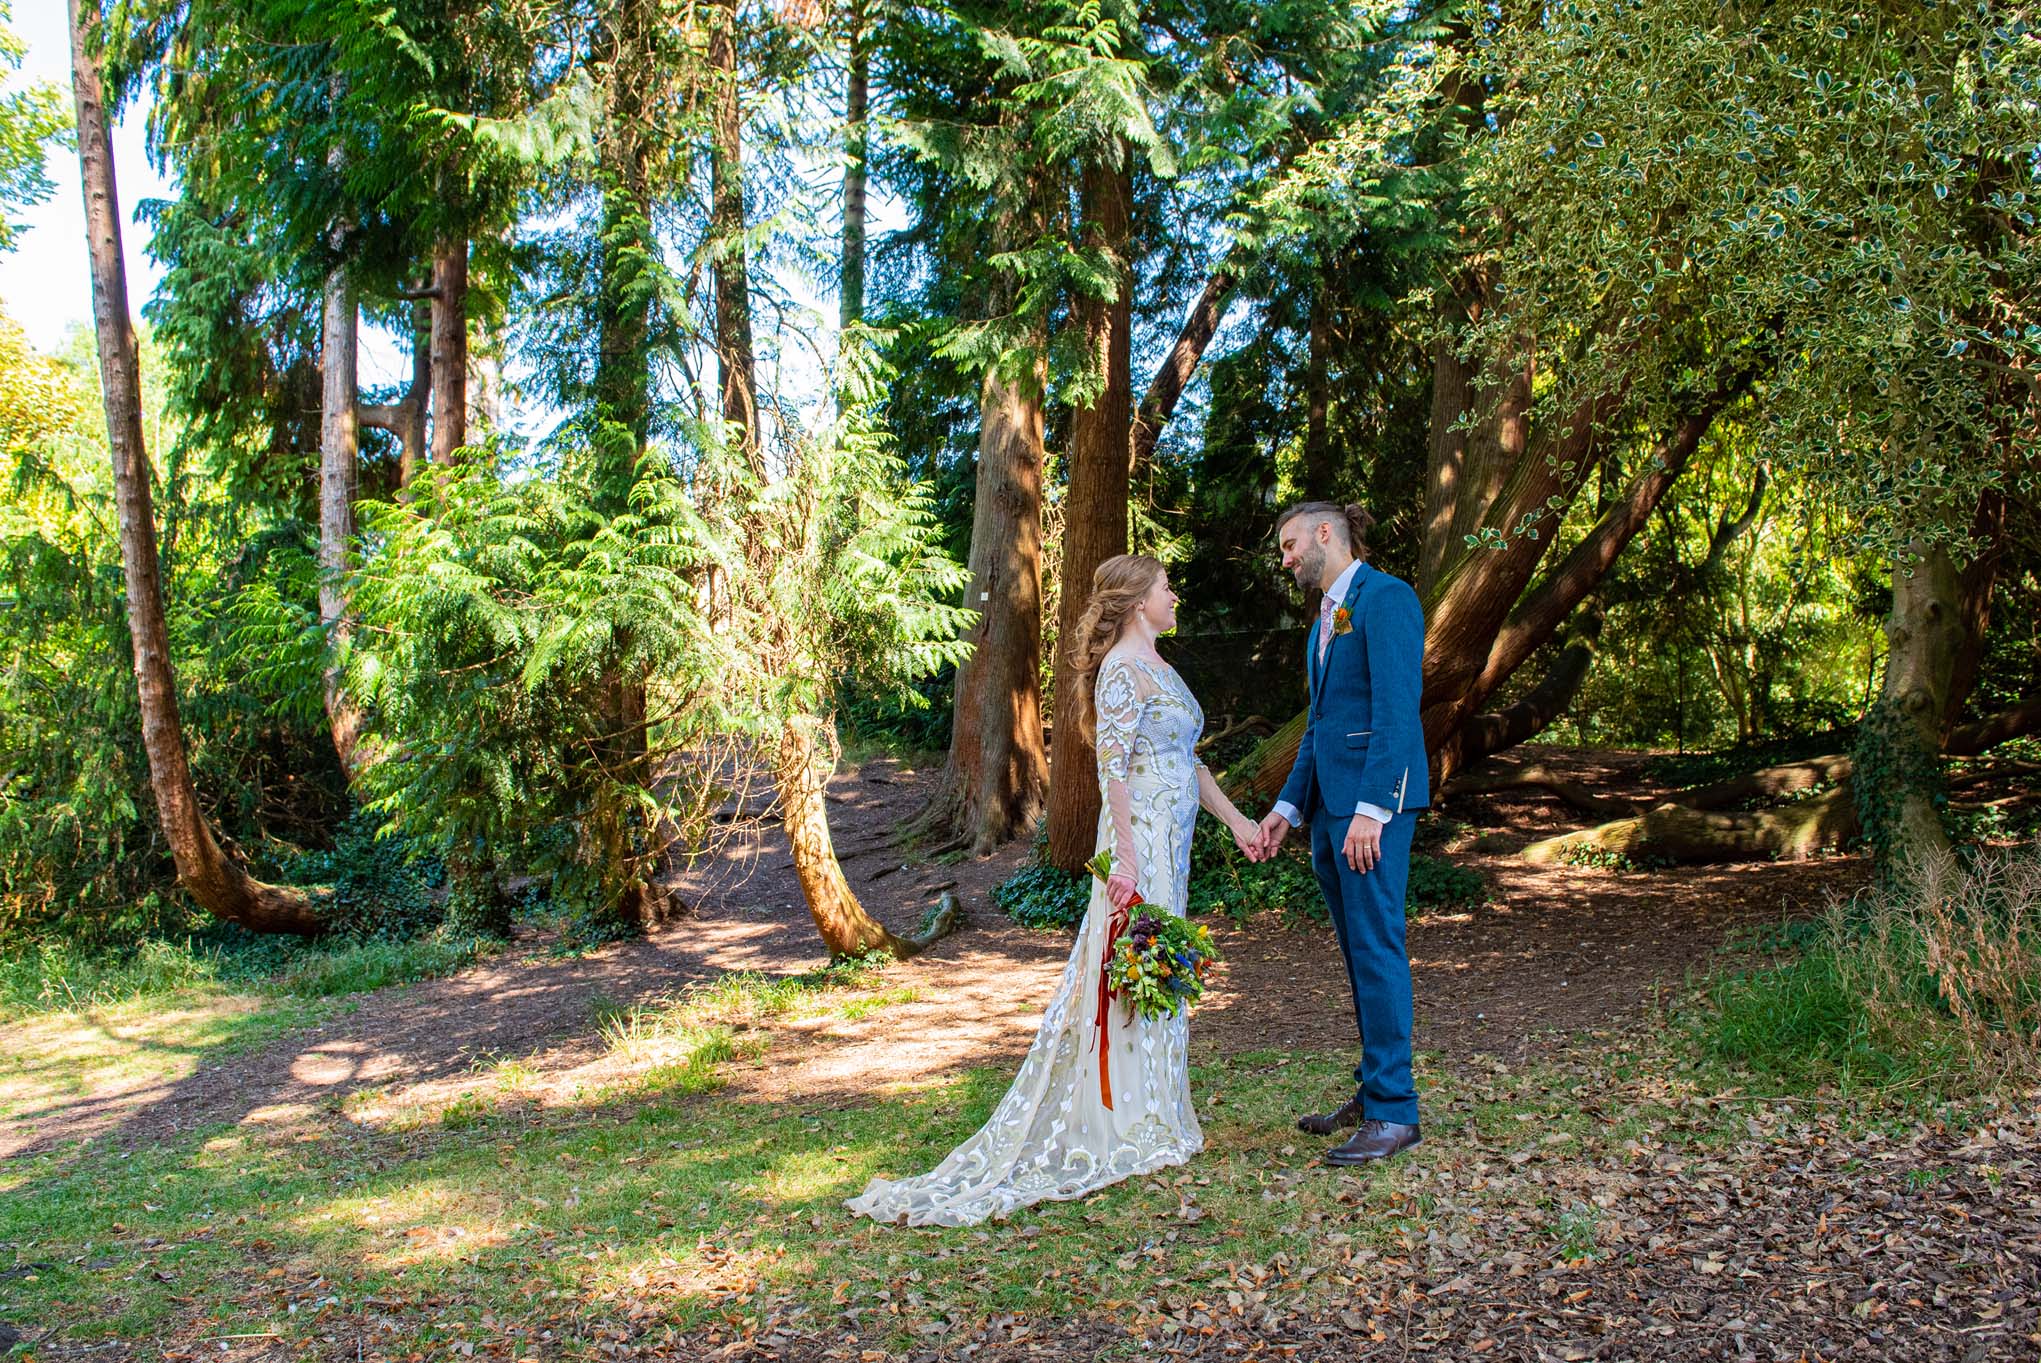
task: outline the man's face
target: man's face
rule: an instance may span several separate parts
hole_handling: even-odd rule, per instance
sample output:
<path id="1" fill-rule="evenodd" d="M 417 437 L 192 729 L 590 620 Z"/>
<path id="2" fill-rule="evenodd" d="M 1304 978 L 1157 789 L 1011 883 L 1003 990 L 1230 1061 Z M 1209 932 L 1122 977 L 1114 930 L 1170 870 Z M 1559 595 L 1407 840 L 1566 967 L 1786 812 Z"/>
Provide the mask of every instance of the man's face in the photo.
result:
<path id="1" fill-rule="evenodd" d="M 1322 522 L 1308 516 L 1299 516 L 1286 523 L 1279 531 L 1279 547 L 1283 567 L 1290 572 L 1301 589 L 1308 590 L 1322 585 L 1326 559 L 1326 548 Z"/>

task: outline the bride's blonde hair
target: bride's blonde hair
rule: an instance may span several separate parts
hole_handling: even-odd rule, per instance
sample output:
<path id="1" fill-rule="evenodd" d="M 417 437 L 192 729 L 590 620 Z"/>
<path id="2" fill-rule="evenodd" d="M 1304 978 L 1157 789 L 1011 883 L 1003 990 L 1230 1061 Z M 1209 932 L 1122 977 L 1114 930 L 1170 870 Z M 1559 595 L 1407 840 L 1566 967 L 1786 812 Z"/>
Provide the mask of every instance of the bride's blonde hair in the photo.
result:
<path id="1" fill-rule="evenodd" d="M 1145 555 L 1117 555 L 1102 562 L 1094 572 L 1091 591 L 1074 630 L 1069 655 L 1075 667 L 1072 717 L 1076 730 L 1088 745 L 1095 740 L 1094 689 L 1099 666 L 1137 605 L 1146 597 L 1164 570 L 1160 561 Z"/>

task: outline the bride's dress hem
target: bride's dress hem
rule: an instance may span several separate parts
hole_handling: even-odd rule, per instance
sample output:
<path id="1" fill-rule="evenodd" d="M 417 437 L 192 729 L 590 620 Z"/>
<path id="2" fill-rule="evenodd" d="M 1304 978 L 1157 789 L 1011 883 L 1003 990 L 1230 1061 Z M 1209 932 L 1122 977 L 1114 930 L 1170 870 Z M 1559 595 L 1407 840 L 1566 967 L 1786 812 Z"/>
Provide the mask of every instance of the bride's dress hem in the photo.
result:
<path id="1" fill-rule="evenodd" d="M 1016 1212 L 1041 1203 L 1078 1200 L 1121 1182 L 1184 1165 L 1202 1151 L 1202 1142 L 1188 1149 L 1159 1151 L 1107 1182 L 1070 1185 L 1043 1192 L 972 1198 L 968 1210 L 955 1210 L 943 1205 L 920 1208 L 901 1205 L 888 1209 L 887 1202 L 914 1180 L 873 1179 L 861 1195 L 844 1201 L 849 1210 L 883 1224 L 913 1228 L 952 1228 L 973 1225 L 989 1220 L 1004 1221 Z"/>

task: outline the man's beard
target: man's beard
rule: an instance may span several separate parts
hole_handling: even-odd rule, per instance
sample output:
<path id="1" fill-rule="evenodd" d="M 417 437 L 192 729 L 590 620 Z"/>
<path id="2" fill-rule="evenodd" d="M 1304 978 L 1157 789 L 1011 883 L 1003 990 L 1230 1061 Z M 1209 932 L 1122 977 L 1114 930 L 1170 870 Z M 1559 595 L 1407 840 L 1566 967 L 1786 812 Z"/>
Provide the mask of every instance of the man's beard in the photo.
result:
<path id="1" fill-rule="evenodd" d="M 1326 561 L 1325 548 L 1321 545 L 1315 545 L 1300 557 L 1293 574 L 1300 588 L 1307 591 L 1320 585 Z"/>

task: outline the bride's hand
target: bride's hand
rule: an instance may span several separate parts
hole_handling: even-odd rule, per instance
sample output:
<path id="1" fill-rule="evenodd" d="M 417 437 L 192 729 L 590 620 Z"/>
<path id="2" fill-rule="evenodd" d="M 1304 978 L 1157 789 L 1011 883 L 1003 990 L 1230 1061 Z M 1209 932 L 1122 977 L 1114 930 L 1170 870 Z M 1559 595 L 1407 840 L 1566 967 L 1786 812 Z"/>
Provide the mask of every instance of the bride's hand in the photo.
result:
<path id="1" fill-rule="evenodd" d="M 1126 910 L 1138 896 L 1137 882 L 1134 874 L 1124 871 L 1115 871 L 1107 878 L 1106 891 L 1110 903 L 1117 909 Z"/>
<path id="2" fill-rule="evenodd" d="M 1261 851 L 1259 826 L 1244 817 L 1236 815 L 1229 825 L 1229 829 L 1241 853 L 1250 861 L 1260 860 Z"/>

